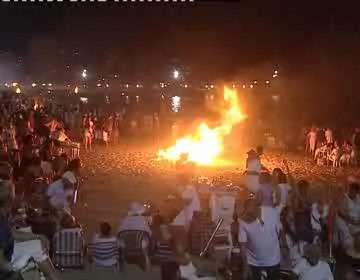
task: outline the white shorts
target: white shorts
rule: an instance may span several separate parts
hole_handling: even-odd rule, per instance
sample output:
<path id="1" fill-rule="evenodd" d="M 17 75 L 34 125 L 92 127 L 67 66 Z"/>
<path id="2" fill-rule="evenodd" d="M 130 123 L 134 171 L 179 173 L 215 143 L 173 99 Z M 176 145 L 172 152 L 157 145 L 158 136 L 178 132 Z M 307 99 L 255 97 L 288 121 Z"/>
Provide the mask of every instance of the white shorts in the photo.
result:
<path id="1" fill-rule="evenodd" d="M 100 140 L 102 139 L 102 131 L 100 130 L 96 130 L 95 133 L 95 139 Z"/>
<path id="2" fill-rule="evenodd" d="M 108 134 L 106 131 L 103 131 L 103 141 L 108 142 L 109 139 Z"/>
<path id="3" fill-rule="evenodd" d="M 14 244 L 14 249 L 11 262 L 12 265 L 15 270 L 20 270 L 25 267 L 30 259 L 34 259 L 35 262 L 40 263 L 48 259 L 48 256 L 44 251 L 41 244 L 40 240 L 28 240 L 30 241 L 16 242 Z"/>

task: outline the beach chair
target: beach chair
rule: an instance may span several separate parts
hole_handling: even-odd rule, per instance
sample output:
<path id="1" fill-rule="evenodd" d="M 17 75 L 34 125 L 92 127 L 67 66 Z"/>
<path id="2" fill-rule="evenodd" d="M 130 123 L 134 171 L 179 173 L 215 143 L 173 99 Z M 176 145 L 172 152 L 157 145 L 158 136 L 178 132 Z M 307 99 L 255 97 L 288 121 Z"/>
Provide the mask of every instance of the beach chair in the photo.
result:
<path id="1" fill-rule="evenodd" d="M 149 255 L 150 249 L 150 237 L 148 233 L 144 231 L 134 230 L 127 230 L 119 232 L 118 236 L 120 248 L 120 254 L 121 254 L 120 258 L 127 263 L 133 263 L 140 265 L 146 271 L 150 266 L 150 259 Z"/>
<path id="2" fill-rule="evenodd" d="M 55 233 L 52 244 L 53 248 L 52 260 L 55 267 L 62 269 L 69 268 L 84 268 L 85 242 L 82 230 L 81 228 L 73 228 L 69 229 L 64 229 L 59 231 Z"/>
<path id="3" fill-rule="evenodd" d="M 88 244 L 88 253 L 90 262 L 93 267 L 97 267 L 110 268 L 117 270 L 121 267 L 120 265 L 120 261 L 119 246 L 117 238 L 112 238 L 115 240 L 105 240 L 100 242 L 92 243 Z"/>

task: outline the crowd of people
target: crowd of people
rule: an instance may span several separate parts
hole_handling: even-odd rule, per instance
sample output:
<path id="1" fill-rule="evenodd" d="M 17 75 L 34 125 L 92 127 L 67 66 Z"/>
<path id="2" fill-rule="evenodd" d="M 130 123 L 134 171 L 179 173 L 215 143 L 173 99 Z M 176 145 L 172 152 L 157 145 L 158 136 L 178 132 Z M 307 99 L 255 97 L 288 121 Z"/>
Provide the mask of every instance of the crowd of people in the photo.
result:
<path id="1" fill-rule="evenodd" d="M 58 112 L 45 107 L 36 107 L 32 101 L 24 99 L 1 105 L 0 136 L 0 279 L 20 279 L 30 264 L 35 264 L 35 268 L 43 279 L 60 279 L 56 267 L 81 267 L 85 265 L 85 256 L 89 257 L 88 263 L 92 266 L 108 267 L 121 270 L 127 262 L 136 261 L 146 272 L 151 265 L 159 264 L 163 280 L 180 279 L 214 279 L 214 275 L 232 279 L 270 279 L 329 280 L 334 279 L 334 271 L 340 270 L 344 272 L 341 279 L 357 279 L 355 274 L 360 262 L 360 177 L 349 177 L 344 185 L 333 193 L 304 179 L 296 182 L 286 161 L 282 162 L 283 168 L 268 169 L 260 163 L 263 151 L 261 147 L 249 151 L 241 187 L 226 189 L 225 194 L 218 189 L 226 183 L 220 181 L 212 182 L 205 187 L 197 178 L 195 165 L 179 164 L 177 182 L 173 190 L 163 203 L 155 208 L 136 200 L 130 204 L 127 215 L 120 222 L 115 232 L 107 221 L 100 222 L 99 230 L 90 241 L 85 252 L 84 238 L 81 226 L 72 213 L 72 208 L 77 202 L 79 192 L 81 161 L 72 151 L 71 130 L 83 131 L 84 148 L 91 149 L 93 139 L 106 142 L 115 141 L 119 137 L 122 116 L 115 114 L 80 114 L 77 109 Z M 317 146 L 309 132 L 309 151 L 317 158 L 322 153 Z M 327 144 L 339 148 L 329 128 L 324 134 Z M 360 131 L 357 129 L 352 146 L 358 148 L 360 141 Z M 216 260 L 216 266 L 204 267 L 204 262 Z M 227 252 L 219 259 L 217 253 L 221 249 Z M 152 122 L 159 117 L 155 113 Z M 223 196 L 221 203 L 216 202 Z M 81 121 L 76 121 L 77 114 Z"/>
<path id="2" fill-rule="evenodd" d="M 360 129 L 356 128 L 352 136 L 348 138 L 342 139 L 338 136 L 335 136 L 332 129 L 328 128 L 324 129 L 319 129 L 315 127 L 311 127 L 306 133 L 306 142 L 305 149 L 306 153 L 310 154 L 314 157 L 314 161 L 318 164 L 323 165 L 331 165 L 335 167 L 356 166 L 360 163 L 359 157 L 360 145 Z"/>

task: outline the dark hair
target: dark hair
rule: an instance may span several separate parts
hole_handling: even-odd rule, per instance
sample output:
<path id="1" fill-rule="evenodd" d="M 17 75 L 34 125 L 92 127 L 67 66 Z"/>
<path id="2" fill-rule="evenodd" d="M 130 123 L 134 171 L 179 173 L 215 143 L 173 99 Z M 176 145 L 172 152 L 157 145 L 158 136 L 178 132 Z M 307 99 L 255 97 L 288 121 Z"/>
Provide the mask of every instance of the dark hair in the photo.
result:
<path id="1" fill-rule="evenodd" d="M 297 242 L 297 238 L 295 233 L 292 229 L 291 225 L 289 224 L 287 220 L 287 216 L 290 214 L 291 210 L 289 206 L 285 206 L 282 210 L 280 214 L 280 219 L 283 229 L 284 233 L 288 235 L 295 244 Z"/>
<path id="2" fill-rule="evenodd" d="M 281 174 L 283 174 L 283 171 L 279 168 L 274 168 L 272 174 L 274 175 L 272 176 L 277 176 L 277 177 Z"/>
<path id="3" fill-rule="evenodd" d="M 110 235 L 112 229 L 110 224 L 107 222 L 102 222 L 100 225 L 100 231 L 101 235 L 108 236 Z"/>
<path id="4" fill-rule="evenodd" d="M 264 148 L 260 145 L 256 147 L 256 151 L 259 155 L 262 154 L 263 154 L 264 149 L 262 149 Z"/>
<path id="5" fill-rule="evenodd" d="M 260 183 L 271 183 L 272 177 L 270 173 L 268 172 L 261 172 L 259 178 Z"/>
<path id="6" fill-rule="evenodd" d="M 297 187 L 300 189 L 305 189 L 309 188 L 309 182 L 305 180 L 301 180 L 297 183 Z"/>
<path id="7" fill-rule="evenodd" d="M 81 165 L 81 162 L 79 158 L 75 158 L 77 159 L 74 159 L 69 162 L 68 169 L 72 171 L 76 171 L 80 169 Z"/>
<path id="8" fill-rule="evenodd" d="M 286 174 L 282 173 L 281 172 L 278 176 L 278 182 L 279 184 L 283 184 L 287 183 L 287 178 Z"/>
<path id="9" fill-rule="evenodd" d="M 350 183 L 349 186 L 349 191 L 354 191 L 359 192 L 360 189 L 360 185 L 357 183 Z"/>

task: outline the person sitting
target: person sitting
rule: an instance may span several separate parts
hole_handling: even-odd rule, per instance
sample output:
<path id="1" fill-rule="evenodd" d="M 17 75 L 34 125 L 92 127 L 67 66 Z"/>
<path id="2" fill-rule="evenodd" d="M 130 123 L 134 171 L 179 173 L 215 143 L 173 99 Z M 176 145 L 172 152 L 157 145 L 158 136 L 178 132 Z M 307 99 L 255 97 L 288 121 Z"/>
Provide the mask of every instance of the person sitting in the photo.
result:
<path id="1" fill-rule="evenodd" d="M 340 157 L 340 164 L 342 165 L 349 166 L 351 161 L 351 154 L 352 148 L 351 144 L 345 141 L 343 147 L 342 155 Z"/>
<path id="2" fill-rule="evenodd" d="M 127 216 L 122 220 L 117 233 L 121 233 L 123 231 L 135 230 L 138 231 L 144 231 L 151 235 L 152 233 L 151 229 L 149 225 L 148 220 L 143 214 L 144 214 L 146 210 L 144 206 L 141 204 L 137 202 L 132 202 L 129 207 Z"/>
<path id="3" fill-rule="evenodd" d="M 334 146 L 329 156 L 328 160 L 332 162 L 333 163 L 333 167 L 336 167 L 340 165 L 340 163 L 341 151 L 337 141 L 335 141 Z"/>
<path id="4" fill-rule="evenodd" d="M 119 245 L 121 249 L 122 259 L 127 261 L 132 260 L 136 260 L 135 263 L 139 264 L 145 270 L 149 269 L 150 261 L 149 256 L 150 242 L 150 238 L 152 234 L 151 228 L 149 226 L 147 217 L 143 216 L 146 210 L 144 206 L 139 203 L 135 202 L 131 203 L 128 211 L 128 215 L 123 219 L 118 229 Z"/>
<path id="5" fill-rule="evenodd" d="M 106 267 L 116 267 L 119 263 L 119 246 L 118 242 L 117 237 L 111 234 L 112 229 L 109 223 L 104 222 L 100 224 L 99 233 L 95 235 L 89 245 L 89 249 L 90 261 L 93 265 L 97 266 Z"/>
<path id="6" fill-rule="evenodd" d="M 312 280 L 316 279 L 321 280 L 333 280 L 334 278 L 329 265 L 327 262 L 320 260 L 321 256 L 321 250 L 319 246 L 311 244 L 312 245 L 307 245 L 304 249 L 305 256 L 296 266 L 292 271 L 296 276 L 298 280 Z"/>
<path id="7" fill-rule="evenodd" d="M 217 278 L 213 277 L 203 277 L 199 276 L 199 272 L 196 266 L 195 260 L 192 259 L 189 253 L 181 243 L 177 243 L 176 246 L 174 259 L 178 265 L 179 269 L 178 275 L 180 279 L 189 280 L 214 280 Z"/>
<path id="8" fill-rule="evenodd" d="M 326 143 L 322 143 L 322 145 L 321 145 L 317 148 L 316 148 L 314 157 L 314 161 L 317 163 L 320 163 L 320 160 L 324 159 L 325 157 L 326 159 L 327 151 L 327 145 Z"/>
<path id="9" fill-rule="evenodd" d="M 347 242 L 351 242 L 352 236 L 360 232 L 360 204 L 359 193 L 360 187 L 358 183 L 353 182 L 349 184 L 347 188 L 347 192 L 344 196 L 343 200 L 341 203 L 338 213 L 336 221 L 336 227 L 339 234 L 339 238 L 342 246 Z"/>
<path id="10" fill-rule="evenodd" d="M 38 264 L 40 271 L 44 273 L 48 280 L 53 280 L 59 279 L 55 270 L 46 252 L 48 249 L 48 241 L 46 237 L 29 232 L 16 229 L 11 226 L 9 218 L 7 214 L 8 210 L 6 206 L 2 204 L 0 211 L 0 267 L 10 267 L 11 270 L 19 271 L 25 267 L 28 264 L 29 260 L 33 260 Z"/>

